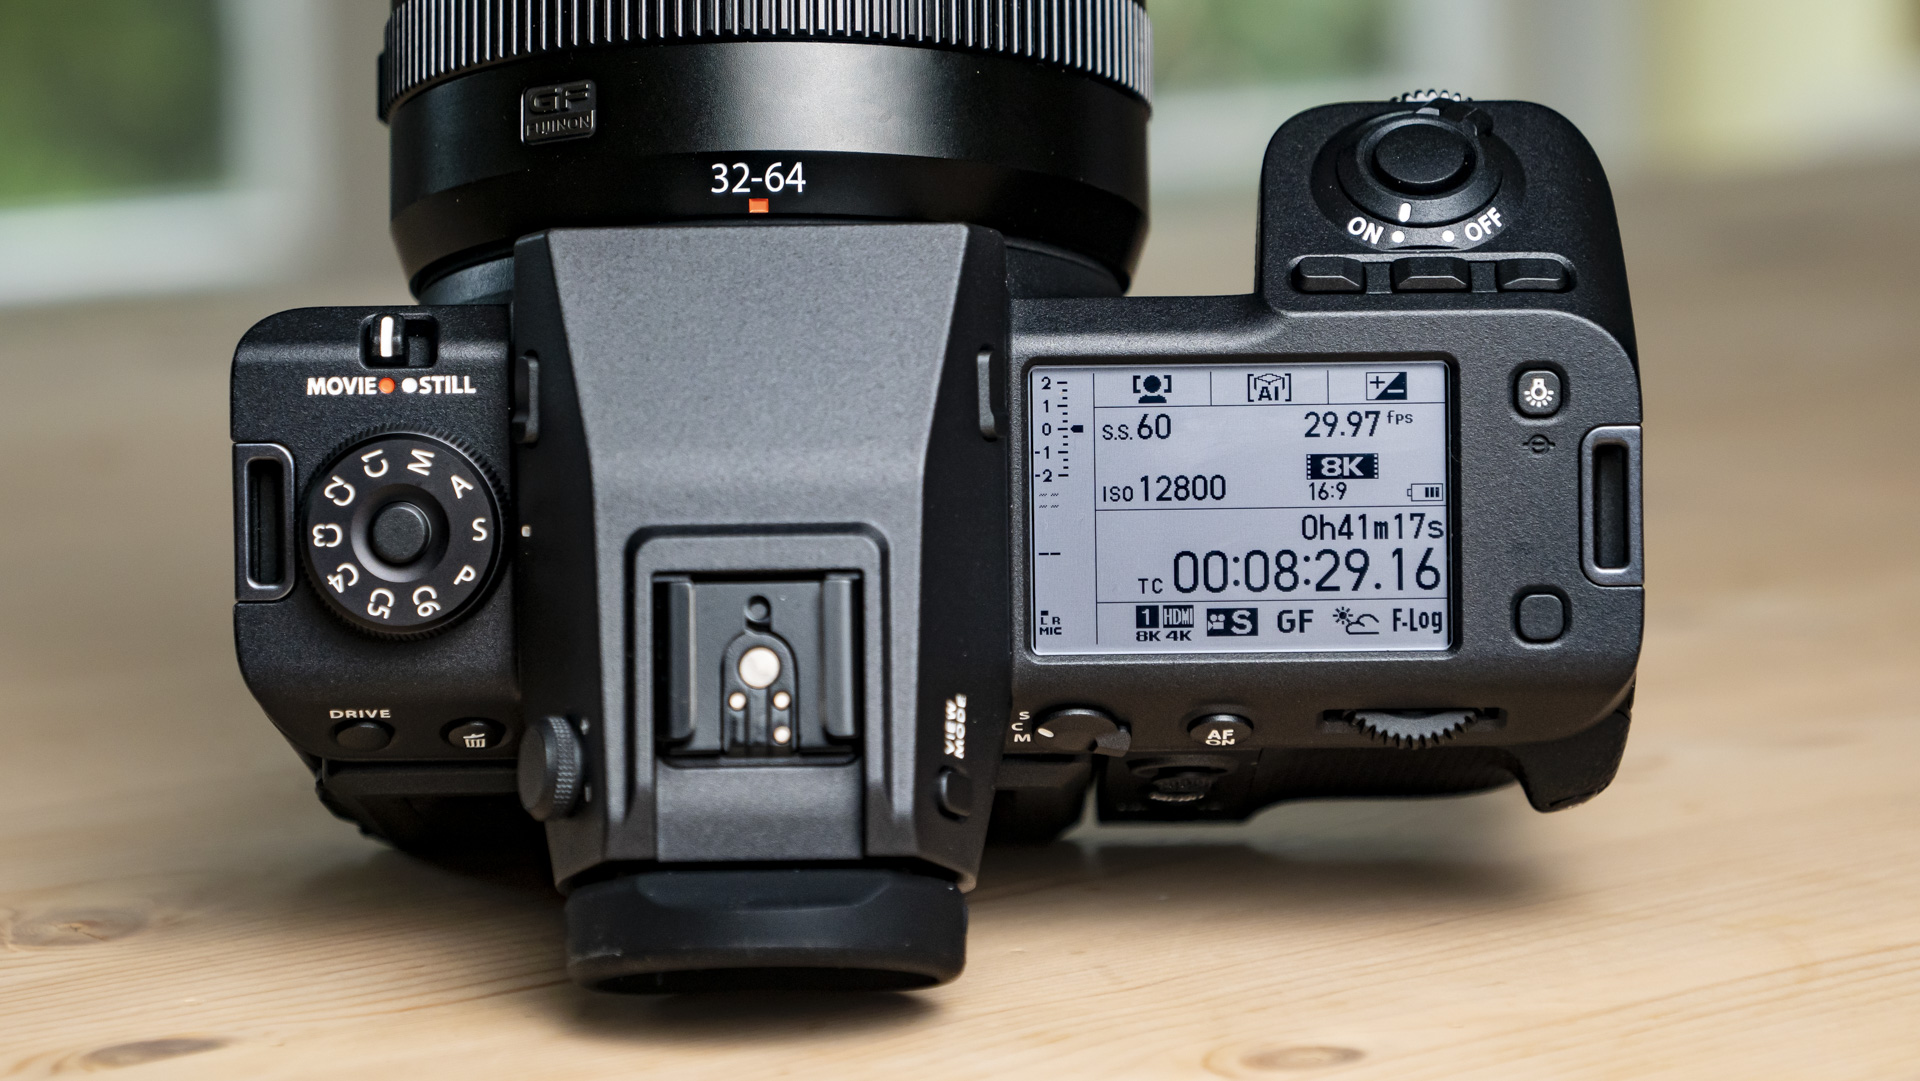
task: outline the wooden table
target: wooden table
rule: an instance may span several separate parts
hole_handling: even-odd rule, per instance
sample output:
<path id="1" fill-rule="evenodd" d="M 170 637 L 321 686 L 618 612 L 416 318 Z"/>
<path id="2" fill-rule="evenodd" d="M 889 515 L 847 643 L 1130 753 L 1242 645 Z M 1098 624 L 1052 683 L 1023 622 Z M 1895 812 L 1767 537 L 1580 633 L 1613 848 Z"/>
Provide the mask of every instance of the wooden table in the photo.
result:
<path id="1" fill-rule="evenodd" d="M 560 902 L 538 870 L 463 876 L 382 849 L 320 810 L 305 774 L 241 688 L 230 654 L 224 359 L 246 323 L 281 304 L 378 300 L 362 288 L 0 314 L 0 1035 L 0 1075 L 131 1068 L 156 1078 L 989 1076 L 1459 1078 L 1920 1078 L 1920 491 L 1912 433 L 1920 419 L 1920 315 L 1909 266 L 1920 239 L 1920 168 L 1906 165 L 1811 180 L 1639 190 L 1626 203 L 1648 399 L 1651 611 L 1634 734 L 1619 781 L 1597 801 L 1560 815 L 1534 815 L 1515 790 L 1427 803 L 1343 802 L 1280 807 L 1241 827 L 1088 829 L 1050 848 L 991 852 L 974 905 L 969 970 L 957 984 L 913 995 L 614 998 L 576 990 L 560 971 Z M 1174 235 L 1155 274 L 1244 279 L 1244 263 Z"/>

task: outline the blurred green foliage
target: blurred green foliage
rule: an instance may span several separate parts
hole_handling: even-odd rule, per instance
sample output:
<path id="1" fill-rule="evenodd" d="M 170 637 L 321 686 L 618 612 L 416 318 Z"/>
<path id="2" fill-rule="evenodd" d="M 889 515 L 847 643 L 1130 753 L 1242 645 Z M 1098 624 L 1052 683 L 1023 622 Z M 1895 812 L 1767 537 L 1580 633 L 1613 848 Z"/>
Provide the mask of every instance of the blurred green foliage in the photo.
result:
<path id="1" fill-rule="evenodd" d="M 222 41 L 218 0 L 0 0 L 0 206 L 146 191 L 205 187 L 218 182 L 223 172 L 223 132 L 220 88 Z"/>
<path id="2" fill-rule="evenodd" d="M 1149 0 L 1148 9 L 1153 20 L 1156 87 L 1163 89 L 1214 87 L 1367 74 L 1378 69 L 1384 61 L 1390 12 L 1388 0 Z"/>

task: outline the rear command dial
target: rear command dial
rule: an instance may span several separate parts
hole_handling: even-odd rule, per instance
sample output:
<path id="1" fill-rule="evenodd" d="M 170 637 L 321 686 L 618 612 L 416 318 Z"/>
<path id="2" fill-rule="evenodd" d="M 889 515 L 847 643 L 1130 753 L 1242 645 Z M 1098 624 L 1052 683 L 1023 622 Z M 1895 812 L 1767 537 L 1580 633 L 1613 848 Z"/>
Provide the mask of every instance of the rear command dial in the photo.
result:
<path id="1" fill-rule="evenodd" d="M 305 500 L 303 539 L 312 582 L 331 607 L 354 626 L 376 633 L 411 635 L 435 630 L 452 622 L 485 586 L 498 552 L 498 503 L 486 474 L 468 455 L 444 441 L 420 435 L 392 434 L 374 437 L 345 452 L 316 475 Z"/>

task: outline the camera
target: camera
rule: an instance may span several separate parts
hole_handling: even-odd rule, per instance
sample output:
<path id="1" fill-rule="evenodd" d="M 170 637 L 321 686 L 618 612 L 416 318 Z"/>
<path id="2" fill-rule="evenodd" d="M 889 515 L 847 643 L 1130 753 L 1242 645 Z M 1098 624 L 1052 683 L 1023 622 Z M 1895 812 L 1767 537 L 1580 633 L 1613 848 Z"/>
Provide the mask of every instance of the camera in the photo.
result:
<path id="1" fill-rule="evenodd" d="M 568 971 L 585 986 L 629 992 L 758 986 L 913 988 L 955 978 L 965 961 L 966 902 L 987 840 L 1050 840 L 1094 806 L 1103 821 L 1237 820 L 1284 799 L 1451 795 L 1517 782 L 1539 811 L 1578 804 L 1610 783 L 1627 735 L 1642 624 L 1641 433 L 1636 351 L 1612 196 L 1594 152 L 1571 124 L 1543 106 L 1431 92 L 1309 109 L 1277 130 L 1261 171 L 1256 289 L 1249 296 L 1125 298 L 1147 224 L 1148 21 L 1139 0 L 652 2 L 401 0 L 390 20 L 379 85 L 392 148 L 393 233 L 419 306 L 299 309 L 265 318 L 240 343 L 231 369 L 237 653 L 249 689 L 313 772 L 321 801 L 371 834 L 424 854 L 542 844 L 566 901 Z"/>

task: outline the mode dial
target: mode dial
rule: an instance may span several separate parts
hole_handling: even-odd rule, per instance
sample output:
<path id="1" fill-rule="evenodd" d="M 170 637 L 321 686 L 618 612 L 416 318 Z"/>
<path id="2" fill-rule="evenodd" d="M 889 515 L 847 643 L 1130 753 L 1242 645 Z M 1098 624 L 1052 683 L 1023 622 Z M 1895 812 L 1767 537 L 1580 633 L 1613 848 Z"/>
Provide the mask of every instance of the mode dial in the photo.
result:
<path id="1" fill-rule="evenodd" d="M 499 502 L 487 472 L 467 453 L 448 442 L 430 436 L 397 433 L 373 437 L 344 452 L 315 476 L 304 503 L 303 543 L 310 579 L 329 607 L 355 627 L 377 634 L 408 636 L 427 633 L 453 622 L 485 588 L 499 555 Z"/>

